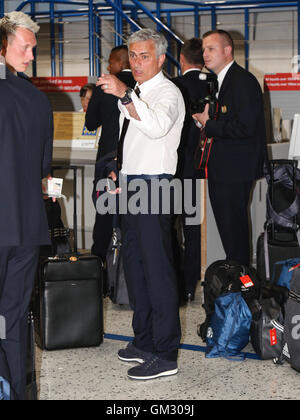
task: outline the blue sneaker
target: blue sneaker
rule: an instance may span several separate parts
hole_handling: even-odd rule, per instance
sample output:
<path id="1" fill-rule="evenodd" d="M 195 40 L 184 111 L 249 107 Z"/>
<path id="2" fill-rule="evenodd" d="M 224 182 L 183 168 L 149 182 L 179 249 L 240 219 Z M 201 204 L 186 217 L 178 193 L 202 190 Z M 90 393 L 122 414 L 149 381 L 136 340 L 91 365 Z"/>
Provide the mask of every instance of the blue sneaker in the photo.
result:
<path id="1" fill-rule="evenodd" d="M 133 368 L 129 369 L 128 373 L 128 377 L 132 379 L 141 380 L 145 380 L 158 378 L 164 376 L 169 376 L 174 375 L 178 373 L 177 362 L 175 361 L 170 361 L 158 358 L 157 356 L 153 356 L 142 364 Z"/>
<path id="2" fill-rule="evenodd" d="M 143 363 L 151 357 L 152 357 L 152 354 L 141 350 L 134 346 L 133 342 L 129 342 L 129 343 L 125 349 L 123 349 L 119 350 L 118 354 L 118 358 L 123 361 L 128 362 L 137 362 L 141 364 Z"/>

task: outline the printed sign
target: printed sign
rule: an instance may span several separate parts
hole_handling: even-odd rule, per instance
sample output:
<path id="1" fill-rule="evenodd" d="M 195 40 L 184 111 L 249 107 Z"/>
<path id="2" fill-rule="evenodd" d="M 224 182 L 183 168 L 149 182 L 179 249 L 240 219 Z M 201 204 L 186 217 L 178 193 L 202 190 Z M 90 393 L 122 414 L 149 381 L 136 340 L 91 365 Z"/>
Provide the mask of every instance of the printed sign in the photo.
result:
<path id="1" fill-rule="evenodd" d="M 265 91 L 296 91 L 300 90 L 300 73 L 277 73 L 275 74 L 265 75 L 264 80 Z"/>
<path id="2" fill-rule="evenodd" d="M 33 83 L 37 88 L 45 93 L 54 92 L 80 92 L 81 87 L 87 83 L 88 83 L 88 76 L 82 77 L 34 77 L 31 79 Z"/>

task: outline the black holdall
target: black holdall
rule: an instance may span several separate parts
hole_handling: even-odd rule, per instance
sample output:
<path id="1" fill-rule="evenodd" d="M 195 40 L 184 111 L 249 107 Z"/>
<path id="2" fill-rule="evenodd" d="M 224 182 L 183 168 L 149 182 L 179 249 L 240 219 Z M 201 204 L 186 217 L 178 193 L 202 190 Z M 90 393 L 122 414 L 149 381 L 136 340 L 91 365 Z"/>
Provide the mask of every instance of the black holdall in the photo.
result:
<path id="1" fill-rule="evenodd" d="M 289 297 L 286 305 L 286 309 L 284 325 L 284 331 L 282 351 L 281 357 L 279 361 L 287 360 L 291 365 L 294 369 L 300 372 L 300 271 L 297 267 L 293 272 L 289 294 Z"/>
<path id="2" fill-rule="evenodd" d="M 204 302 L 203 306 L 205 310 L 206 316 L 205 322 L 198 326 L 198 334 L 205 343 L 206 340 L 207 332 L 212 316 L 215 311 L 215 300 L 219 297 L 230 292 L 233 293 L 242 292 L 242 296 L 245 300 L 249 307 L 251 307 L 251 302 L 259 297 L 260 281 L 253 267 L 248 267 L 237 262 L 228 260 L 218 260 L 211 264 L 206 271 L 204 281 L 202 284 L 204 289 Z"/>
<path id="3" fill-rule="evenodd" d="M 250 332 L 250 337 L 251 343 L 257 355 L 263 360 L 273 359 L 280 356 L 282 348 L 284 325 L 283 327 L 285 310 L 284 311 L 285 304 L 288 298 L 288 289 L 284 287 L 275 285 L 269 283 L 262 286 L 260 299 L 254 302 L 251 309 L 252 315 L 252 322 Z"/>

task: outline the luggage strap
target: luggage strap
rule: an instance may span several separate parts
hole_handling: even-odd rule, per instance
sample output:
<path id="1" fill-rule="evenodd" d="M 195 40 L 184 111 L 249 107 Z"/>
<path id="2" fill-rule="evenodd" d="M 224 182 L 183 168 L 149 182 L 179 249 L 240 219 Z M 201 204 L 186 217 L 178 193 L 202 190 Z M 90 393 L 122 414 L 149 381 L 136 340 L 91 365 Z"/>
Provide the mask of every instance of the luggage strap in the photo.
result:
<path id="1" fill-rule="evenodd" d="M 204 135 L 205 131 L 205 128 L 202 128 L 200 132 L 200 138 L 198 148 L 202 149 L 202 153 L 199 165 L 196 169 L 199 170 L 199 178 L 202 179 L 207 179 L 208 177 L 208 162 L 210 155 L 213 142 L 213 138 L 209 138 L 205 136 L 205 139 L 203 140 Z M 216 120 L 219 106 L 217 101 L 214 117 L 213 119 Z"/>
<path id="2" fill-rule="evenodd" d="M 295 292 L 290 290 L 289 293 L 289 298 L 297 302 L 298 303 L 300 303 L 300 295 L 296 293 Z"/>

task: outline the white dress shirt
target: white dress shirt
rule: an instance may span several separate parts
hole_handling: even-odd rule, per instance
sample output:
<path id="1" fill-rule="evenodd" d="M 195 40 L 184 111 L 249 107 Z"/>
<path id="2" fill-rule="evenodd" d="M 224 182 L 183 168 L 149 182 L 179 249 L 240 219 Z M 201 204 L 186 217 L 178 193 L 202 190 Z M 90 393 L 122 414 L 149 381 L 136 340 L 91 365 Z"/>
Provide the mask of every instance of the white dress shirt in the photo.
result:
<path id="1" fill-rule="evenodd" d="M 216 96 L 218 97 L 221 90 L 221 87 L 225 77 L 227 73 L 227 72 L 233 63 L 235 61 L 232 61 L 224 67 L 218 75 L 218 92 Z"/>
<path id="2" fill-rule="evenodd" d="M 119 102 L 119 108 L 121 112 L 120 119 L 120 131 L 121 133 L 124 117 L 128 118 L 130 121 L 124 142 L 122 173 L 129 175 L 142 175 L 175 174 L 177 165 L 177 149 L 180 143 L 181 133 L 185 116 L 185 104 L 180 90 L 160 72 L 156 76 L 140 85 L 140 98 L 133 92 L 131 97 L 141 121 L 136 120 L 130 116 L 126 107 Z"/>

